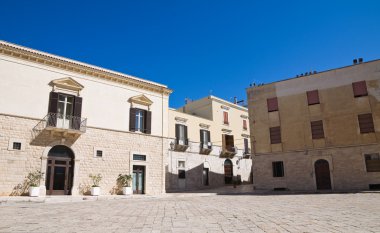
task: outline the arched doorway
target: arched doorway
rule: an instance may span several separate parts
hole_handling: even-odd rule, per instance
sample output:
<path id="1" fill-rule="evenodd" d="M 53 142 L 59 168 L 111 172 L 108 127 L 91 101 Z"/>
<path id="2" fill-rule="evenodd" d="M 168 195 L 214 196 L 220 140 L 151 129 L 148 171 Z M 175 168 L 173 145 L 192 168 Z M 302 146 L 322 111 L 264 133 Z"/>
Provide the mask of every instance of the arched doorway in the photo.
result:
<path id="1" fill-rule="evenodd" d="M 316 180 L 317 190 L 331 190 L 331 183 L 329 165 L 328 161 L 323 159 L 319 159 L 321 160 L 317 160 L 314 165 L 315 170 L 315 174 Z"/>
<path id="2" fill-rule="evenodd" d="M 225 184 L 231 184 L 233 180 L 233 165 L 231 160 L 230 159 L 226 159 L 224 163 L 225 182 Z"/>
<path id="3" fill-rule="evenodd" d="M 46 183 L 45 182 L 46 187 L 47 195 L 70 195 L 73 182 L 74 157 L 74 154 L 71 149 L 65 146 L 61 145 L 54 146 L 49 152 L 47 160 Z"/>

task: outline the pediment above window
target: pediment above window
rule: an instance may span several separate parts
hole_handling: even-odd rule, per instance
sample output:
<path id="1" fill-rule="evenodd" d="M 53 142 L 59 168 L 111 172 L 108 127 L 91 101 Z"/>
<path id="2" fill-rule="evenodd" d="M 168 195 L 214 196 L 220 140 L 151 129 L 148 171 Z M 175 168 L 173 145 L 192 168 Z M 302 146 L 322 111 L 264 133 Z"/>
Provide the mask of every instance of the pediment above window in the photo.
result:
<path id="1" fill-rule="evenodd" d="M 71 78 L 67 77 L 68 78 L 63 78 L 54 80 L 49 83 L 53 88 L 54 90 L 59 89 L 74 91 L 79 93 L 84 87 L 84 86 L 79 83 L 78 82 Z"/>
<path id="2" fill-rule="evenodd" d="M 128 101 L 131 103 L 139 104 L 141 105 L 148 106 L 152 105 L 153 101 L 152 102 L 149 98 L 142 94 L 142 95 L 135 96 L 130 98 Z"/>

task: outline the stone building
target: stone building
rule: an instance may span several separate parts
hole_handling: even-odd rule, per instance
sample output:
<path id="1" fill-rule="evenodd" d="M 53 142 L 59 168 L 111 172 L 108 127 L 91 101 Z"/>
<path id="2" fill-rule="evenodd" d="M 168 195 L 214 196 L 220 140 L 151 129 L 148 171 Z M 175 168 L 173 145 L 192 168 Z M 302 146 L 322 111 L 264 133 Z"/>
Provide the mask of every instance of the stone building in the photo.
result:
<path id="1" fill-rule="evenodd" d="M 248 110 L 240 105 L 223 100 L 214 96 L 208 96 L 199 100 L 189 102 L 184 106 L 176 110 L 171 108 L 169 111 L 169 132 L 170 148 L 168 154 L 168 163 L 166 169 L 166 183 L 167 191 L 192 190 L 228 185 L 233 183 L 234 181 L 247 183 L 251 182 L 251 172 L 252 162 L 250 154 L 249 141 Z"/>
<path id="2" fill-rule="evenodd" d="M 24 179 L 29 171 L 39 170 L 45 173 L 40 188 L 41 194 L 76 195 L 87 193 L 91 185 L 89 174 L 101 174 L 103 178 L 100 184 L 102 194 L 112 194 L 120 192 L 115 182 L 119 173 L 134 175 L 133 188 L 135 193 L 159 194 L 165 191 L 165 161 L 167 157 L 168 117 L 168 101 L 171 90 L 166 86 L 121 73 L 31 49 L 5 42 L 0 41 L 0 167 L 0 195 L 20 195 L 25 193 Z"/>
<path id="3" fill-rule="evenodd" d="M 251 131 L 251 137 L 253 148 L 253 181 L 255 189 L 268 190 L 304 190 L 308 191 L 325 190 L 343 191 L 352 190 L 379 189 L 380 181 L 380 60 L 365 62 L 360 59 L 354 61 L 353 65 L 318 73 L 314 72 L 294 78 L 263 85 L 254 86 L 247 89 L 249 116 Z"/>

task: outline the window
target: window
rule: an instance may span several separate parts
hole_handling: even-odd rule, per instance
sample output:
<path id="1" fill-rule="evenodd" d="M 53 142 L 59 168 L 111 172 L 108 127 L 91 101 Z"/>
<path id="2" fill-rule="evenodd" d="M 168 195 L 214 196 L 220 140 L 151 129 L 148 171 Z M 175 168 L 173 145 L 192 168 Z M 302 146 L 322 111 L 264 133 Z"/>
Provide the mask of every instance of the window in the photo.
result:
<path id="1" fill-rule="evenodd" d="M 367 172 L 380 172 L 380 154 L 378 153 L 374 153 L 372 154 L 366 154 L 364 155 L 365 157 L 366 168 Z"/>
<path id="2" fill-rule="evenodd" d="M 203 148 L 209 148 L 211 147 L 210 132 L 211 131 L 205 130 L 200 130 L 200 141 Z"/>
<path id="3" fill-rule="evenodd" d="M 371 112 L 366 114 L 362 114 L 358 115 L 358 119 L 359 123 L 360 131 L 361 134 L 375 132 L 374 128 L 374 124 Z"/>
<path id="4" fill-rule="evenodd" d="M 275 98 L 268 98 L 267 101 L 268 112 L 278 111 L 278 101 L 277 97 L 273 97 Z"/>
<path id="5" fill-rule="evenodd" d="M 130 131 L 134 132 L 136 131 L 148 134 L 151 134 L 151 112 L 146 110 L 135 108 L 131 108 L 130 111 Z"/>
<path id="6" fill-rule="evenodd" d="M 276 144 L 281 143 L 281 131 L 280 126 L 276 127 L 271 127 L 270 130 L 270 138 L 271 144 Z"/>
<path id="7" fill-rule="evenodd" d="M 284 177 L 284 169 L 283 162 L 281 161 L 275 161 L 277 162 L 272 162 L 273 176 L 274 177 Z"/>
<path id="8" fill-rule="evenodd" d="M 323 121 L 321 120 L 317 121 L 312 121 L 311 124 L 312 139 L 319 139 L 324 138 L 324 136 Z"/>
<path id="9" fill-rule="evenodd" d="M 243 130 L 247 130 L 247 120 L 243 119 Z"/>
<path id="10" fill-rule="evenodd" d="M 144 161 L 146 161 L 146 155 L 134 154 L 133 155 L 133 160 Z"/>
<path id="11" fill-rule="evenodd" d="M 361 82 L 356 82 L 352 83 L 352 85 L 355 99 L 357 97 L 366 96 L 368 95 L 366 83 L 366 81 L 359 81 Z"/>
<path id="12" fill-rule="evenodd" d="M 19 142 L 13 142 L 13 149 L 16 150 L 21 150 L 21 145 L 23 145 Z"/>
<path id="13" fill-rule="evenodd" d="M 186 179 L 186 171 L 184 170 L 178 170 L 178 178 L 181 179 Z"/>
<path id="14" fill-rule="evenodd" d="M 223 149 L 225 149 L 229 151 L 234 151 L 234 139 L 233 135 L 228 135 L 224 134 L 223 133 L 222 138 Z"/>
<path id="15" fill-rule="evenodd" d="M 249 154 L 250 153 L 249 150 L 249 143 L 247 138 L 244 138 L 244 154 Z"/>
<path id="16" fill-rule="evenodd" d="M 185 169 L 185 161 L 178 161 L 178 167 L 181 168 Z"/>
<path id="17" fill-rule="evenodd" d="M 49 116 L 47 124 L 54 127 L 68 129 L 80 130 L 81 124 L 82 97 L 54 92 L 51 92 L 49 99 L 49 105 L 48 112 Z"/>
<path id="18" fill-rule="evenodd" d="M 180 124 L 176 124 L 176 138 L 177 144 L 182 145 L 188 145 L 187 130 L 187 126 Z"/>
<path id="19" fill-rule="evenodd" d="M 308 105 L 312 105 L 321 103 L 320 102 L 319 99 L 319 95 L 318 90 L 314 90 L 312 91 L 308 91 L 307 94 Z"/>
<path id="20" fill-rule="evenodd" d="M 223 120 L 224 118 L 223 123 L 227 125 L 229 124 L 228 116 L 228 112 L 224 111 L 223 112 Z"/>
<path id="21" fill-rule="evenodd" d="M 103 151 L 101 150 L 96 150 L 96 157 L 102 157 L 103 155 Z"/>

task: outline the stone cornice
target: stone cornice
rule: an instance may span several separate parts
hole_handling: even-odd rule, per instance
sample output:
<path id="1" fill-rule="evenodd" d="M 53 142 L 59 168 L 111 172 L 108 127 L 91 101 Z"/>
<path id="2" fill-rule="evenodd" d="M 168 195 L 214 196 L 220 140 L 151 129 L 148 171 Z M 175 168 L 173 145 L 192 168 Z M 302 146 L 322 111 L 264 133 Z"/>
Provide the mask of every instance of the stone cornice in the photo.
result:
<path id="1" fill-rule="evenodd" d="M 104 79 L 138 88 L 144 89 L 150 91 L 166 95 L 170 95 L 172 92 L 172 90 L 163 85 L 145 80 L 132 76 L 117 72 L 99 67 L 76 61 L 62 57 L 57 56 L 47 53 L 12 44 L 4 41 L 0 41 L 0 54 L 2 54 L 35 63 L 44 65 L 68 71 L 91 76 L 98 78 Z"/>

